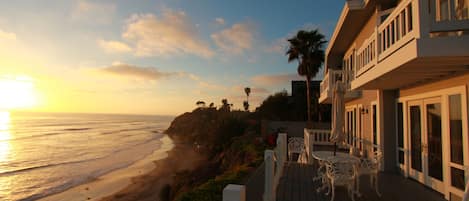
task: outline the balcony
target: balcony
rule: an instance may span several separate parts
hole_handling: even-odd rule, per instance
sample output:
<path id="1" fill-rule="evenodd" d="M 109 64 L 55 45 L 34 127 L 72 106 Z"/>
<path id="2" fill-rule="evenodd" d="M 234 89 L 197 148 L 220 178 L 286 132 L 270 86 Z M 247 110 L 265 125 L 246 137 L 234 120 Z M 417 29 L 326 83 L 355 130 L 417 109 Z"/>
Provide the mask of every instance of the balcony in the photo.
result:
<path id="1" fill-rule="evenodd" d="M 469 17 L 469 0 L 432 0 L 428 1 L 416 0 L 403 0 L 391 11 L 387 17 L 376 26 L 375 30 L 354 52 L 355 61 L 353 69 L 354 73 L 351 83 L 351 89 L 392 89 L 406 87 L 443 78 L 460 73 L 469 72 Z"/>
<path id="2" fill-rule="evenodd" d="M 332 99 L 332 96 L 334 88 L 336 81 L 342 79 L 345 81 L 346 93 L 344 97 L 346 101 L 351 99 L 360 97 L 362 92 L 358 91 L 354 91 L 350 90 L 351 88 L 351 82 L 353 75 L 351 71 L 336 70 L 330 69 L 329 69 L 320 85 L 320 92 L 319 103 L 331 103 Z"/>

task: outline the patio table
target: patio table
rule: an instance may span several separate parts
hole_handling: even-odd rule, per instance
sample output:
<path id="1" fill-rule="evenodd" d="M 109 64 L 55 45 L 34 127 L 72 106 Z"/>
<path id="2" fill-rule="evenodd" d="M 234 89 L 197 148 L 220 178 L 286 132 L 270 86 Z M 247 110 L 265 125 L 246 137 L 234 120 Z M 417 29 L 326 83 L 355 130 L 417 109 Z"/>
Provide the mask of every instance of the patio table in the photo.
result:
<path id="1" fill-rule="evenodd" d="M 312 152 L 312 157 L 317 160 L 318 160 L 320 166 L 318 169 L 318 178 L 314 178 L 317 179 L 321 179 L 322 183 L 322 185 L 318 190 L 317 188 L 317 192 L 319 192 L 330 186 L 327 185 L 330 185 L 325 174 L 320 172 L 325 170 L 326 163 L 332 164 L 336 162 L 349 162 L 349 164 L 353 165 L 355 170 L 358 176 L 358 167 L 360 163 L 360 158 L 351 155 L 347 153 L 341 152 L 336 152 L 336 153 L 335 157 L 333 151 L 316 151 Z M 359 182 L 359 178 L 357 175 L 356 180 L 356 185 L 355 193 L 359 198 L 360 196 L 359 190 L 358 186 Z"/>

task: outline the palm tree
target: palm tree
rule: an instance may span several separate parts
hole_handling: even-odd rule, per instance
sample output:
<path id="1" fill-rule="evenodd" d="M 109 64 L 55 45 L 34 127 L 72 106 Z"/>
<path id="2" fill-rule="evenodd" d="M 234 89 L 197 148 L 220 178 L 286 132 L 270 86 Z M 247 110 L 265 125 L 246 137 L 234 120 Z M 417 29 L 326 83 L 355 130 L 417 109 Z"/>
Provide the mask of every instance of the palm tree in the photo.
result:
<path id="1" fill-rule="evenodd" d="M 197 101 L 196 104 L 198 107 L 205 107 L 205 102 L 203 101 Z"/>
<path id="2" fill-rule="evenodd" d="M 248 101 L 244 101 L 243 104 L 243 106 L 246 112 L 247 111 L 249 110 L 249 102 Z"/>
<path id="3" fill-rule="evenodd" d="M 229 104 L 227 99 L 225 98 L 221 100 L 222 104 L 222 105 L 220 109 L 224 111 L 230 111 L 230 109 L 232 105 L 233 104 Z"/>
<path id="4" fill-rule="evenodd" d="M 298 31 L 296 35 L 287 40 L 290 44 L 288 49 L 286 53 L 288 56 L 288 63 L 295 61 L 299 62 L 298 63 L 298 74 L 306 77 L 307 99 L 307 105 L 308 127 L 311 127 L 311 111 L 310 82 L 313 77 L 318 73 L 324 61 L 325 54 L 323 48 L 324 44 L 327 42 L 322 34 L 316 29 L 316 30 L 307 31 L 303 30 Z"/>
<path id="5" fill-rule="evenodd" d="M 247 96 L 247 98 L 245 102 L 243 102 L 243 105 L 246 111 L 250 110 L 249 109 L 249 96 L 251 92 L 251 88 L 249 87 L 245 87 L 244 90 Z"/>

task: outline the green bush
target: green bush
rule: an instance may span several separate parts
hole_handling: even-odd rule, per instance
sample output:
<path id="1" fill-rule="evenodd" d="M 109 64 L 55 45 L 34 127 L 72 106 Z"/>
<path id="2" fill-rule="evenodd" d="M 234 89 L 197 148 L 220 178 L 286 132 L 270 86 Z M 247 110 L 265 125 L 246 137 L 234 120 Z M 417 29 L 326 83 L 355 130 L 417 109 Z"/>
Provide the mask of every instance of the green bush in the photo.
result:
<path id="1" fill-rule="evenodd" d="M 222 193 L 223 189 L 226 185 L 231 184 L 241 183 L 244 178 L 248 175 L 248 169 L 245 167 L 241 167 L 233 171 L 229 171 L 220 176 L 216 177 L 215 179 L 211 179 L 202 185 L 188 192 L 184 193 L 174 200 L 178 201 L 222 201 Z"/>

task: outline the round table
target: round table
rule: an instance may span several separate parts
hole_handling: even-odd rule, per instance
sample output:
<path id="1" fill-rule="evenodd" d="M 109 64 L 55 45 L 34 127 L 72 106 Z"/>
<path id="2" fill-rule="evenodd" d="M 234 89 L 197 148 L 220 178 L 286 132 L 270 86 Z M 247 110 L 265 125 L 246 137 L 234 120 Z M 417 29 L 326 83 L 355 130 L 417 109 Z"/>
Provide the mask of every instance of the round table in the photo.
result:
<path id="1" fill-rule="evenodd" d="M 357 171 L 357 175 L 358 175 L 358 167 L 360 163 L 360 158 L 353 156 L 348 153 L 340 152 L 336 152 L 336 153 L 335 157 L 333 151 L 313 151 L 312 153 L 312 157 L 317 160 L 318 160 L 320 166 L 318 169 L 318 175 L 319 177 L 314 179 L 321 179 L 323 184 L 323 186 L 316 190 L 319 192 L 324 189 L 328 188 L 329 183 L 325 174 L 326 173 L 321 173 L 321 171 L 325 171 L 325 167 L 326 163 L 345 162 L 351 162 L 349 163 L 355 166 L 355 171 Z M 360 192 L 359 194 L 358 189 L 356 189 L 355 192 L 360 198 Z M 359 182 L 359 177 L 357 176 L 356 183 L 358 186 Z"/>

